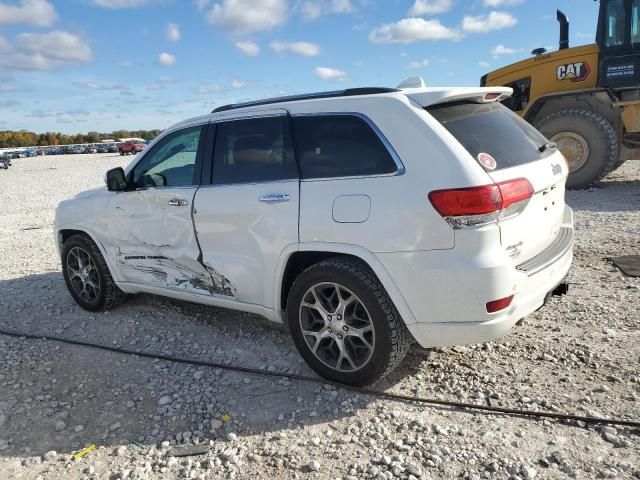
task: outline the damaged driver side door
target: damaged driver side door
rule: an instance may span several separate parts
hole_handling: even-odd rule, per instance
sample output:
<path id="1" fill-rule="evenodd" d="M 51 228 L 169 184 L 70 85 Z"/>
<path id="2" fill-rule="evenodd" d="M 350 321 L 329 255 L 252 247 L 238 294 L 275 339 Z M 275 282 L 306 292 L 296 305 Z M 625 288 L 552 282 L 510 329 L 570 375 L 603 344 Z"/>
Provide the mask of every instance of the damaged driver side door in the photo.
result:
<path id="1" fill-rule="evenodd" d="M 128 191 L 118 192 L 111 199 L 108 206 L 109 225 L 112 231 L 105 235 L 108 253 L 119 270 L 120 281 L 155 288 L 182 291 L 188 293 L 211 294 L 212 278 L 200 262 L 200 250 L 194 230 L 192 211 L 194 197 L 200 183 L 200 172 L 207 128 L 207 124 L 185 128 L 167 135 L 146 152 L 140 160 L 127 175 Z"/>

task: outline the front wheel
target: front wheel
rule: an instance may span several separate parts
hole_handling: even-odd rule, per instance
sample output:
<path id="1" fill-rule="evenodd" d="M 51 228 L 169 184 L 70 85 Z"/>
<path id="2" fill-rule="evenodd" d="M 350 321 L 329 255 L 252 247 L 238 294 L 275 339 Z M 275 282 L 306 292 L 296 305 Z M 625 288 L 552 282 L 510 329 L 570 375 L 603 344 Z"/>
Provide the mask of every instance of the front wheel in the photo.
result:
<path id="1" fill-rule="evenodd" d="M 126 295 L 114 282 L 104 258 L 95 243 L 87 236 L 83 234 L 76 234 L 66 240 L 62 249 L 62 267 L 64 279 L 68 289 L 75 301 L 84 309 L 91 311 L 107 310 L 116 306 L 124 300 Z"/>
<path id="2" fill-rule="evenodd" d="M 289 328 L 297 349 L 312 369 L 321 376 L 330 380 L 351 385 L 362 386 L 373 384 L 385 377 L 401 363 L 411 344 L 411 337 L 387 293 L 373 272 L 362 262 L 336 257 L 311 266 L 300 274 L 290 290 L 287 303 L 287 312 Z"/>

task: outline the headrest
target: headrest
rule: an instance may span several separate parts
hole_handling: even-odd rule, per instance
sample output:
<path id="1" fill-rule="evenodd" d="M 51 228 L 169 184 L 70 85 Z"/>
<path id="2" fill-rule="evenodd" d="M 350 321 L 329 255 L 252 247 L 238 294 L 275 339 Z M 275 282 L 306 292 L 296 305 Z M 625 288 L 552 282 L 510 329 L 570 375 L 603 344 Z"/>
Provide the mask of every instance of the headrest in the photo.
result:
<path id="1" fill-rule="evenodd" d="M 253 165 L 258 165 L 272 163 L 270 152 L 271 146 L 269 142 L 258 136 L 249 136 L 245 137 L 242 137 L 236 140 L 233 147 L 233 160 L 236 165 L 244 165 L 248 164 Z"/>

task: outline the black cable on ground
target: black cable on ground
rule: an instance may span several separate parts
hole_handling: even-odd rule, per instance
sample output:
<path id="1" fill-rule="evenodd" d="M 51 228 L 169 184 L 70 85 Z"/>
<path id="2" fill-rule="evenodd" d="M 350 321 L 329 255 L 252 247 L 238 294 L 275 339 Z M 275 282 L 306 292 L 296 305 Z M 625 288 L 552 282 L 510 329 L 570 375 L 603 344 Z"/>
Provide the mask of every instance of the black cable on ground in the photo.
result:
<path id="1" fill-rule="evenodd" d="M 300 381 L 329 385 L 362 394 L 394 401 L 418 403 L 477 411 L 485 413 L 503 414 L 513 416 L 579 421 L 590 424 L 605 424 L 640 428 L 640 421 L 609 418 L 590 417 L 578 415 L 487 406 L 461 402 L 408 396 L 400 394 L 390 393 L 346 385 L 321 378 L 317 378 L 285 373 L 271 372 L 252 368 L 193 359 L 184 358 L 167 355 L 136 351 L 118 347 L 114 347 L 88 342 L 46 335 L 40 335 L 0 330 L 0 335 L 37 340 L 43 339 L 73 345 L 94 348 L 117 353 L 186 364 L 218 368 L 226 370 L 257 375 L 290 379 Z"/>

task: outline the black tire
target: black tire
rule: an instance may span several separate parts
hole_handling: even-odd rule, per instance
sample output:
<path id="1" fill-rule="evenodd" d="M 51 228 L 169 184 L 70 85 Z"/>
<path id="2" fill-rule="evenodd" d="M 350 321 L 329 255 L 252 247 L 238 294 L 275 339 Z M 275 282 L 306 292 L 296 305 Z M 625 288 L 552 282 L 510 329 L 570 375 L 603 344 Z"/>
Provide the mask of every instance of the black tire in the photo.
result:
<path id="1" fill-rule="evenodd" d="M 535 122 L 535 127 L 549 139 L 562 132 L 571 132 L 579 135 L 586 141 L 589 151 L 586 161 L 581 167 L 570 173 L 567 182 L 567 189 L 585 189 L 603 178 L 612 171 L 617 162 L 619 149 L 618 136 L 612 124 L 604 117 L 592 111 L 580 109 L 565 109 L 553 113 Z"/>
<path id="2" fill-rule="evenodd" d="M 121 303 L 126 299 L 126 295 L 114 282 L 104 258 L 96 245 L 90 237 L 85 234 L 77 234 L 68 238 L 63 245 L 61 256 L 63 276 L 68 289 L 74 299 L 83 309 L 91 311 L 99 311 L 112 309 Z M 69 274 L 68 263 L 70 260 L 69 254 L 74 247 L 78 247 L 87 253 L 91 258 L 96 268 L 99 285 L 99 293 L 94 300 L 88 301 L 80 297 L 73 287 Z"/>
<path id="3" fill-rule="evenodd" d="M 290 332 L 298 350 L 310 367 L 321 376 L 329 380 L 356 386 L 364 386 L 374 384 L 392 372 L 403 360 L 413 341 L 409 332 L 383 286 L 367 265 L 362 262 L 342 257 L 336 257 L 321 262 L 306 269 L 297 277 L 288 294 L 287 307 L 287 318 Z M 345 287 L 359 297 L 370 316 L 375 332 L 375 339 L 370 359 L 357 370 L 352 372 L 335 370 L 327 366 L 314 354 L 304 338 L 300 321 L 300 306 L 304 296 L 311 287 L 324 282 L 335 282 Z"/>

